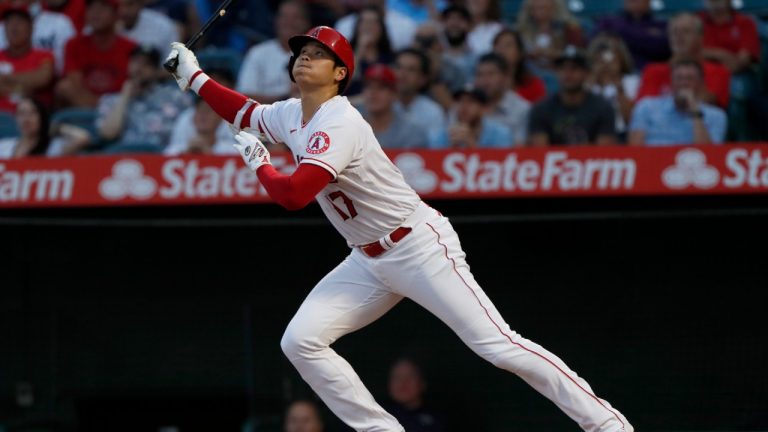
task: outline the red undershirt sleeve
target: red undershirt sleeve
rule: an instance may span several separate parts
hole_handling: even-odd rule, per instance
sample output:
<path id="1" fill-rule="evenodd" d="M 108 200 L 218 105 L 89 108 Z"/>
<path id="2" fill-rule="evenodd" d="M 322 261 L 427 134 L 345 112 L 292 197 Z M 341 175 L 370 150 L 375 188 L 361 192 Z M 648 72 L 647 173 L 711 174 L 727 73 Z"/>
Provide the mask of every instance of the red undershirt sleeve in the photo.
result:
<path id="1" fill-rule="evenodd" d="M 198 91 L 198 95 L 203 98 L 216 113 L 231 124 L 234 124 L 239 111 L 244 108 L 249 101 L 247 97 L 216 82 L 212 79 L 207 79 Z M 251 127 L 250 122 L 251 114 L 258 103 L 251 102 L 242 116 L 241 124 L 234 126 L 243 129 Z M 191 80 L 193 82 L 197 79 L 203 79 L 197 75 L 194 75 Z"/>
<path id="2" fill-rule="evenodd" d="M 271 164 L 265 164 L 258 168 L 257 173 L 258 179 L 272 199 L 280 205 L 289 210 L 299 210 L 311 202 L 314 198 L 332 179 L 332 175 L 325 169 L 311 164 L 299 164 L 295 172 L 290 176 L 279 173 Z"/>

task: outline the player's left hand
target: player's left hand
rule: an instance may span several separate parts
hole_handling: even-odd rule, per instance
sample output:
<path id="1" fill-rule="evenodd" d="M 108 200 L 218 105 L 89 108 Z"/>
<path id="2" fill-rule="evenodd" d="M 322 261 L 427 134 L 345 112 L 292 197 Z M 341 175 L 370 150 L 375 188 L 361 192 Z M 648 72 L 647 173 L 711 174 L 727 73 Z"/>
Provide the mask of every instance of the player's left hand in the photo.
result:
<path id="1" fill-rule="evenodd" d="M 239 131 L 234 137 L 237 142 L 234 146 L 240 154 L 247 166 L 255 172 L 261 166 L 265 164 L 271 164 L 270 155 L 263 143 L 254 135 L 244 131 Z"/>

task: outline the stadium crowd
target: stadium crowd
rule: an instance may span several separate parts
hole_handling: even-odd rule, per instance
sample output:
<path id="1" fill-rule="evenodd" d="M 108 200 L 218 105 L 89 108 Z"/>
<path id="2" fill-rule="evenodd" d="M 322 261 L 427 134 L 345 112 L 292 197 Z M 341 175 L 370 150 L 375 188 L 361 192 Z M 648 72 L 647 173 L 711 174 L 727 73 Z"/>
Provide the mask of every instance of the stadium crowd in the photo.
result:
<path id="1" fill-rule="evenodd" d="M 362 112 L 384 148 L 505 148 L 560 145 L 646 145 L 699 144 L 768 139 L 768 62 L 761 63 L 768 33 L 768 4 L 743 0 L 337 0 L 243 0 L 195 48 L 202 67 L 216 80 L 265 104 L 297 95 L 287 73 L 289 37 L 317 25 L 332 25 L 348 37 L 355 51 L 356 71 L 345 94 Z M 218 5 L 218 0 L 13 0 L 1 2 L 0 16 L 0 159 L 30 156 L 136 152 L 233 154 L 233 134 L 226 125 L 205 103 L 179 91 L 161 65 L 173 40 L 187 40 Z"/>

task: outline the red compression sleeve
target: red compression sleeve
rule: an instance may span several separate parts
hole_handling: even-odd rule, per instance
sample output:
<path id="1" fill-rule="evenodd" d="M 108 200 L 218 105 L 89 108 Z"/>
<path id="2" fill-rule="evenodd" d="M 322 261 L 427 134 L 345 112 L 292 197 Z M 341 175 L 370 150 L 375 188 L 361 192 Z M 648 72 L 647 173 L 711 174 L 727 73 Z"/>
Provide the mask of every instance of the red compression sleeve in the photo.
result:
<path id="1" fill-rule="evenodd" d="M 245 104 L 248 99 L 247 97 L 216 82 L 212 79 L 208 79 L 202 86 L 198 92 L 199 96 L 203 98 L 216 113 L 228 122 L 233 124 L 238 112 Z M 239 126 L 240 129 L 251 127 L 250 122 L 251 113 L 258 104 L 254 103 L 246 111 Z M 195 77 L 191 80 L 194 81 Z"/>
<path id="2" fill-rule="evenodd" d="M 273 200 L 288 210 L 299 210 L 311 202 L 314 198 L 332 179 L 332 175 L 325 169 L 312 164 L 299 164 L 295 172 L 289 176 L 279 173 L 271 164 L 265 164 L 258 168 L 257 173 L 259 180 Z"/>

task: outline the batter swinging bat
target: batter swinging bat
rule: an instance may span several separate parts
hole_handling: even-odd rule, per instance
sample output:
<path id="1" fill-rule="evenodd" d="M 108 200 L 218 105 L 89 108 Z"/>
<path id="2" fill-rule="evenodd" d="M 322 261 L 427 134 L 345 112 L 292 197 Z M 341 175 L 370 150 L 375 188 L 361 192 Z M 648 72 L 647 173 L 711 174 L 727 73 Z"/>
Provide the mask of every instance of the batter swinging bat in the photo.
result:
<path id="1" fill-rule="evenodd" d="M 219 7 L 215 13 L 210 17 L 197 33 L 193 35 L 185 45 L 186 48 L 191 49 L 205 33 L 216 21 L 227 13 L 229 8 L 235 0 L 225 0 Z M 178 58 L 174 58 L 164 63 L 164 67 L 168 72 L 173 73 L 175 72 L 178 65 Z"/>

